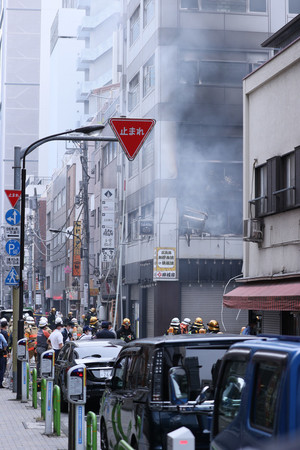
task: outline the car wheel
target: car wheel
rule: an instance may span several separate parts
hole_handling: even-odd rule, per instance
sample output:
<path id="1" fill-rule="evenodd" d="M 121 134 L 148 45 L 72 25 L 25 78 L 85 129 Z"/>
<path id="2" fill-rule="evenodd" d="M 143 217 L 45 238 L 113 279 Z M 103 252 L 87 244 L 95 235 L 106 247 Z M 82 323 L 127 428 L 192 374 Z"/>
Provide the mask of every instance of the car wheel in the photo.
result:
<path id="1" fill-rule="evenodd" d="M 107 434 L 106 426 L 104 421 L 102 421 L 101 424 L 101 445 L 100 443 L 101 450 L 109 450 Z"/>

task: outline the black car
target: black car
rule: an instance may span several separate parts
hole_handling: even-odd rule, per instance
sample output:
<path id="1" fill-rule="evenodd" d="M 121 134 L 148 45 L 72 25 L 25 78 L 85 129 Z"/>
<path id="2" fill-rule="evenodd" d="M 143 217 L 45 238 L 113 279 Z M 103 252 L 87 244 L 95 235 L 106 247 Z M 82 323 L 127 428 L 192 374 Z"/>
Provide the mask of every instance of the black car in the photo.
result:
<path id="1" fill-rule="evenodd" d="M 111 375 L 113 365 L 124 343 L 118 340 L 110 341 L 99 339 L 93 339 L 89 340 L 84 340 L 68 341 L 61 350 L 55 364 L 55 378 L 54 382 L 61 388 L 61 411 L 67 411 L 67 373 L 70 368 L 78 364 L 85 364 L 86 368 L 86 398 L 88 403 L 90 399 L 97 402 L 101 397 L 105 388 L 105 381 L 107 377 Z"/>
<path id="2" fill-rule="evenodd" d="M 258 338 L 254 336 L 229 335 L 221 334 L 204 334 L 202 335 L 186 335 L 166 336 L 136 340 L 124 346 L 115 363 L 111 377 L 106 380 L 106 389 L 102 397 L 100 411 L 101 443 L 101 449 L 106 450 L 116 448 L 121 439 L 125 439 L 133 448 L 160 450 L 167 448 L 167 434 L 172 431 L 183 426 L 189 428 L 195 436 L 196 449 L 209 449 L 210 427 L 214 403 L 214 388 L 222 357 L 232 344 L 249 339 Z"/>

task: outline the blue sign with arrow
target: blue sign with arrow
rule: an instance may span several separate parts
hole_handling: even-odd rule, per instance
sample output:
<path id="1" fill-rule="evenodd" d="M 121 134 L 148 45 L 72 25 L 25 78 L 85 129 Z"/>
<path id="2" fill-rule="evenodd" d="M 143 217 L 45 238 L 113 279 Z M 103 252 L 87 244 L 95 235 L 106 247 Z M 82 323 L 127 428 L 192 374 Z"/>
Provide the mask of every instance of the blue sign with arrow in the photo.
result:
<path id="1" fill-rule="evenodd" d="M 19 276 L 16 271 L 14 267 L 12 267 L 5 280 L 5 285 L 16 286 L 20 285 L 19 284 Z"/>
<path id="2" fill-rule="evenodd" d="M 21 216 L 19 211 L 15 209 L 11 209 L 7 211 L 5 216 L 6 222 L 10 225 L 15 225 L 19 224 Z"/>
<path id="3" fill-rule="evenodd" d="M 6 252 L 11 256 L 15 256 L 19 254 L 20 252 L 20 245 L 19 241 L 12 239 L 8 241 L 7 242 L 5 246 Z"/>

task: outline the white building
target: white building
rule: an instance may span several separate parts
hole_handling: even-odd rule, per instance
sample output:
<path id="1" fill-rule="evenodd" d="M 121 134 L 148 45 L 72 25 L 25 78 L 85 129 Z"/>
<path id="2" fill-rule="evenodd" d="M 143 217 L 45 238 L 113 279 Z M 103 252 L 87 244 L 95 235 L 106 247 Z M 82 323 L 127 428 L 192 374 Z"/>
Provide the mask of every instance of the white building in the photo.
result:
<path id="1" fill-rule="evenodd" d="M 224 297 L 225 306 L 247 310 L 252 310 L 253 315 L 261 317 L 261 330 L 265 332 L 299 335 L 300 329 L 299 313 L 300 309 L 299 207 L 300 203 L 300 130 L 298 123 L 300 112 L 300 103 L 298 95 L 300 74 L 300 35 L 299 30 L 300 16 L 298 16 L 268 39 L 263 45 L 281 49 L 273 58 L 247 77 L 244 81 L 244 204 L 245 236 L 242 284 Z"/>

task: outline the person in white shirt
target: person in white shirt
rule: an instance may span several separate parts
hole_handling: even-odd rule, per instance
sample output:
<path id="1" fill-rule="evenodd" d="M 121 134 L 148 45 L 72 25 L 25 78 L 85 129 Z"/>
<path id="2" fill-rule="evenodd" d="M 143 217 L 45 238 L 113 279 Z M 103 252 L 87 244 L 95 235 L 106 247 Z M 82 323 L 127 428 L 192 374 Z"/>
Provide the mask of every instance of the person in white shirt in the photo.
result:
<path id="1" fill-rule="evenodd" d="M 79 339 L 82 340 L 90 339 L 92 338 L 92 334 L 91 329 L 88 325 L 85 325 L 83 328 L 83 333 L 80 337 Z"/>
<path id="2" fill-rule="evenodd" d="M 57 317 L 55 321 L 55 329 L 51 334 L 49 338 L 51 345 L 55 352 L 55 360 L 56 360 L 60 351 L 60 350 L 63 346 L 63 336 L 61 331 L 63 324 L 61 317 Z"/>

